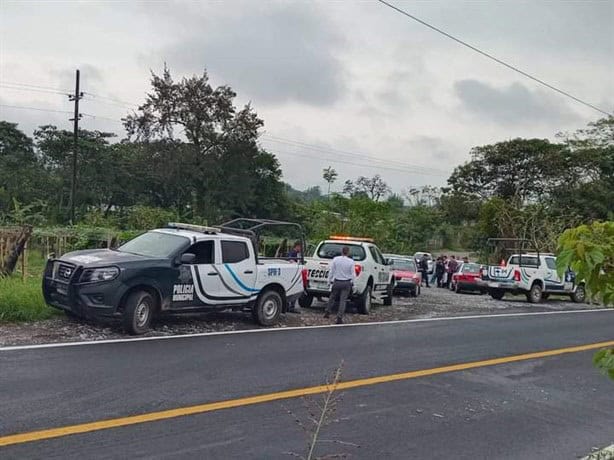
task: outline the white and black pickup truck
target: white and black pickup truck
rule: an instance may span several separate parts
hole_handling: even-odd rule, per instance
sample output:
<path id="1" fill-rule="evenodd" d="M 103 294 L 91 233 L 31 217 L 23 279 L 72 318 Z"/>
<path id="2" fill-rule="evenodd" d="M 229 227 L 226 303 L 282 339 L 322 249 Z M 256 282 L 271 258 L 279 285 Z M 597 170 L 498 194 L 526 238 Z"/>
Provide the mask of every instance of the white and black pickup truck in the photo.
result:
<path id="1" fill-rule="evenodd" d="M 356 305 L 360 313 L 369 314 L 371 307 L 372 300 L 380 301 L 385 305 L 392 305 L 394 285 L 394 279 L 391 267 L 378 248 L 371 239 L 345 236 L 332 236 L 328 239 L 320 242 L 317 246 L 312 257 L 305 259 L 307 275 L 307 286 L 304 294 L 299 300 L 299 305 L 304 308 L 311 306 L 314 298 L 320 299 L 329 297 L 331 287 L 328 282 L 329 268 L 333 258 L 341 254 L 343 247 L 349 247 L 349 255 L 355 262 L 355 280 L 350 298 Z"/>
<path id="2" fill-rule="evenodd" d="M 272 226 L 292 226 L 302 233 L 302 228 L 297 224 L 249 219 L 237 219 L 217 227 L 204 227 L 195 225 L 171 223 L 165 228 L 151 230 L 115 249 L 98 249 L 70 252 L 57 259 L 48 260 L 44 274 L 43 293 L 47 304 L 64 311 L 71 317 L 94 318 L 117 318 L 122 320 L 128 332 L 138 334 L 146 333 L 153 318 L 163 313 L 187 313 L 226 309 L 251 311 L 253 317 L 259 324 L 267 326 L 277 323 L 281 314 L 303 294 L 306 280 L 302 257 L 290 259 L 260 257 L 257 252 L 259 229 Z"/>
<path id="3" fill-rule="evenodd" d="M 510 256 L 506 264 L 499 266 L 490 266 L 482 268 L 482 277 L 481 284 L 494 299 L 501 299 L 508 292 L 514 294 L 524 294 L 530 303 L 538 303 L 552 295 L 567 295 L 575 302 L 584 302 L 586 296 L 584 283 L 575 279 L 575 274 L 568 269 L 562 280 L 557 272 L 556 257 L 552 254 L 525 253 L 527 254 L 515 254 Z"/>

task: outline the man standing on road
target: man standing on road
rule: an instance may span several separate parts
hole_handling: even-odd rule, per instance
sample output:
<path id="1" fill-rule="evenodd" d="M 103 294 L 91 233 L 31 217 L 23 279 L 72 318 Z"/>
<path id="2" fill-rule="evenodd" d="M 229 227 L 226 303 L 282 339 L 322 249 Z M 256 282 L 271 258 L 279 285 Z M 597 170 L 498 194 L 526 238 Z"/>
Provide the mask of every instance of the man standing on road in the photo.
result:
<path id="1" fill-rule="evenodd" d="M 328 303 L 324 317 L 328 319 L 336 301 L 338 301 L 338 310 L 336 324 L 343 324 L 343 317 L 346 306 L 346 302 L 352 289 L 355 278 L 355 261 L 349 257 L 349 247 L 343 247 L 341 255 L 334 258 L 329 271 L 328 281 L 332 286 Z"/>
<path id="2" fill-rule="evenodd" d="M 422 276 L 422 281 L 426 281 L 426 287 L 430 289 L 428 274 L 428 258 L 426 254 L 424 254 L 421 259 L 420 262 L 420 269 Z"/>
<path id="3" fill-rule="evenodd" d="M 453 274 L 457 271 L 458 267 L 458 262 L 456 259 L 455 255 L 452 255 L 450 261 L 449 259 L 448 268 L 448 275 L 446 284 L 446 288 L 449 288 L 452 277 Z"/>

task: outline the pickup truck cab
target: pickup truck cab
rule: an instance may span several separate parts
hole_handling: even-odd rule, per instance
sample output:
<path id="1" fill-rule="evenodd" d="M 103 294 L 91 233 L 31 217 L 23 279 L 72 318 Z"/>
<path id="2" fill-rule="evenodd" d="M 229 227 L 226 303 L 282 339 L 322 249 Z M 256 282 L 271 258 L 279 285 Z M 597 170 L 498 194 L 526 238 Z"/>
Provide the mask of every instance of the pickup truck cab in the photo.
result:
<path id="1" fill-rule="evenodd" d="M 59 258 L 48 260 L 43 278 L 43 292 L 46 302 L 51 306 L 65 311 L 68 316 L 92 318 L 121 318 L 129 333 L 141 334 L 147 331 L 153 318 L 158 314 L 206 311 L 227 309 L 251 311 L 253 318 L 261 325 L 268 326 L 277 323 L 282 312 L 303 293 L 304 277 L 302 259 L 298 261 L 258 258 L 252 231 L 227 227 L 205 227 L 186 224 L 169 224 L 167 228 L 151 230 L 115 249 L 99 249 L 70 252 Z"/>
<path id="2" fill-rule="evenodd" d="M 509 257 L 506 266 L 489 266 L 484 268 L 482 272 L 482 284 L 493 298 L 501 299 L 507 291 L 513 294 L 525 294 L 529 302 L 538 303 L 552 294 L 561 295 L 568 295 L 575 302 L 584 302 L 586 296 L 584 282 L 576 282 L 575 275 L 572 271 L 566 271 L 564 279 L 559 278 L 556 266 L 556 258 L 553 254 L 533 253 L 515 254 Z"/>
<path id="3" fill-rule="evenodd" d="M 299 299 L 299 305 L 304 308 L 311 306 L 314 298 L 322 299 L 329 296 L 331 287 L 328 282 L 329 268 L 333 258 L 341 254 L 343 247 L 347 246 L 350 251 L 350 256 L 355 262 L 355 271 L 356 277 L 350 297 L 351 301 L 355 302 L 360 313 L 369 314 L 373 298 L 391 306 L 394 286 L 391 267 L 378 248 L 371 239 L 341 236 L 332 236 L 328 239 L 320 242 L 317 246 L 312 257 L 306 259 L 307 285 L 304 295 Z"/>

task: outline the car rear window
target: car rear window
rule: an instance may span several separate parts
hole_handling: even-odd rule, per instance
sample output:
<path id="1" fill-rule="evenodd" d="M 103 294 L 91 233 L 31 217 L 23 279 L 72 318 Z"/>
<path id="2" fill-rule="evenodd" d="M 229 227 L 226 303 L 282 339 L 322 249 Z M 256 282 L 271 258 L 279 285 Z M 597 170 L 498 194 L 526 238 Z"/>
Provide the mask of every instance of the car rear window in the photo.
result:
<path id="1" fill-rule="evenodd" d="M 466 263 L 468 264 L 463 264 L 462 271 L 465 273 L 471 273 L 475 274 L 480 273 L 480 265 L 472 263 Z"/>
<path id="2" fill-rule="evenodd" d="M 397 270 L 406 271 L 417 272 L 417 270 L 416 265 L 414 261 L 410 259 L 397 259 L 393 258 L 392 261 L 392 268 Z"/>
<path id="3" fill-rule="evenodd" d="M 539 261 L 537 257 L 535 256 L 514 256 L 510 258 L 509 264 L 527 266 L 539 267 Z"/>
<path id="4" fill-rule="evenodd" d="M 318 258 L 331 259 L 337 256 L 341 255 L 343 247 L 348 247 L 350 251 L 349 257 L 357 261 L 361 261 L 365 259 L 366 255 L 365 251 L 363 247 L 358 245 L 345 244 L 341 243 L 325 242 L 318 247 L 317 254 Z"/>

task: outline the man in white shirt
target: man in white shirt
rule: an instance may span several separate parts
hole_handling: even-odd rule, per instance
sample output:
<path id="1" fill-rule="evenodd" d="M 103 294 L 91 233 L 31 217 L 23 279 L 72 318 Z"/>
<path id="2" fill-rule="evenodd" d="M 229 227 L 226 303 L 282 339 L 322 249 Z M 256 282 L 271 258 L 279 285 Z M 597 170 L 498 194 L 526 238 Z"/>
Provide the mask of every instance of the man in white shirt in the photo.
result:
<path id="1" fill-rule="evenodd" d="M 343 324 L 343 317 L 346 306 L 346 302 L 352 289 L 355 278 L 355 261 L 349 257 L 349 247 L 343 247 L 341 255 L 334 258 L 329 271 L 328 281 L 332 286 L 328 303 L 324 317 L 328 318 L 334 305 L 338 300 L 338 310 L 336 324 Z"/>

